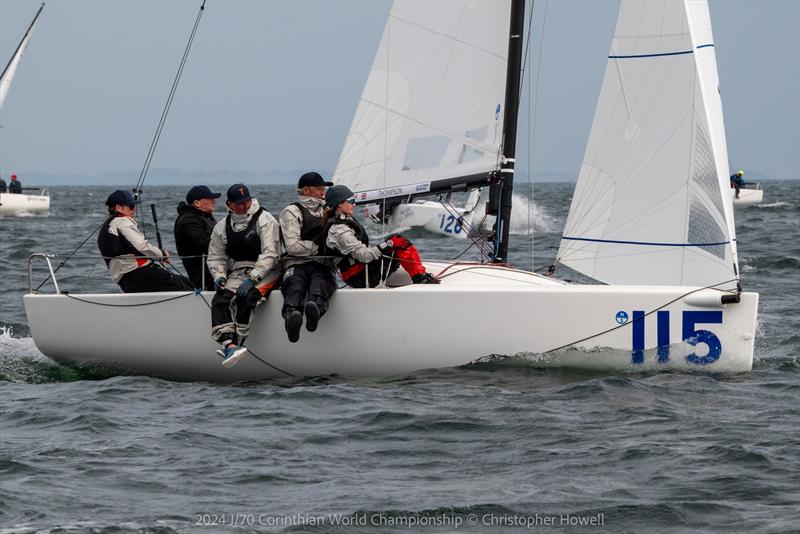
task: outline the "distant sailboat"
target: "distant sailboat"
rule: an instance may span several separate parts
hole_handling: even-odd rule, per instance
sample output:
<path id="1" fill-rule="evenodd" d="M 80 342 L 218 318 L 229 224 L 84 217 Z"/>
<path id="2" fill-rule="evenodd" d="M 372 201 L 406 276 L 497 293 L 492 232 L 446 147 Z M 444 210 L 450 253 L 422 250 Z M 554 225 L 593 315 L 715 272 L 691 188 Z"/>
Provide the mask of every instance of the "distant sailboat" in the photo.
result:
<path id="1" fill-rule="evenodd" d="M 623 0 L 597 112 L 558 261 L 609 285 L 571 284 L 507 266 L 525 5 L 522 0 L 395 2 L 336 173 L 350 181 L 360 204 L 489 187 L 488 212 L 497 215 L 492 263 L 425 262 L 442 284 L 369 289 L 342 288 L 331 301 L 330 311 L 317 330 L 294 345 L 287 340 L 281 316 L 281 295 L 275 293 L 256 311 L 247 345 L 252 355 L 230 369 L 222 368 L 209 335 L 209 293 L 63 294 L 28 293 L 24 299 L 30 330 L 38 349 L 55 360 L 88 367 L 181 379 L 228 382 L 291 375 L 391 376 L 424 368 L 457 366 L 497 355 L 526 357 L 533 365 L 626 371 L 657 370 L 746 371 L 752 368 L 758 294 L 740 291 L 731 203 L 727 199 L 727 159 L 707 1 Z"/>
<path id="2" fill-rule="evenodd" d="M 33 214 L 47 212 L 50 206 L 50 196 L 45 188 L 37 195 L 6 193 L 0 193 L 0 216 L 29 213 Z M 14 53 L 0 76 L 0 108 L 2 108 L 9 91 L 14 76 L 27 47 L 34 28 L 44 7 L 44 2 L 40 7 Z"/>

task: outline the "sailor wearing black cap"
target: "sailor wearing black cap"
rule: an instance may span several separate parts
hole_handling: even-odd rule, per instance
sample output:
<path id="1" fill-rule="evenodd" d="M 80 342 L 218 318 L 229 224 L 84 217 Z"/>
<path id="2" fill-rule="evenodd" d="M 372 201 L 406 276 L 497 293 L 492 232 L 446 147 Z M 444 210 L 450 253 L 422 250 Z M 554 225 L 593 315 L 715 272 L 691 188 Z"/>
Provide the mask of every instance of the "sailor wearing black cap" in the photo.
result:
<path id="1" fill-rule="evenodd" d="M 187 194 L 185 202 L 181 201 L 177 207 L 178 215 L 174 227 L 174 234 L 177 253 L 181 258 L 189 278 L 196 288 L 210 288 L 213 284 L 213 279 L 205 265 L 205 261 L 212 232 L 216 222 L 213 214 L 217 200 L 222 194 L 213 192 L 205 185 L 191 187 Z"/>
<path id="2" fill-rule="evenodd" d="M 229 210 L 228 216 L 214 227 L 209 245 L 207 265 L 213 279 L 216 292 L 212 302 L 212 338 L 223 346 L 218 352 L 224 359 L 222 364 L 229 368 L 246 355 L 247 349 L 242 346 L 248 336 L 253 313 L 261 300 L 267 298 L 278 281 L 280 269 L 280 227 L 274 217 L 258 205 L 245 184 L 235 184 L 228 189 L 226 206 Z"/>
<path id="3" fill-rule="evenodd" d="M 115 190 L 107 199 L 105 203 L 108 208 L 109 216 L 101 228 L 97 240 L 98 246 L 114 279 L 125 293 L 167 291 L 184 291 L 194 289 L 188 279 L 172 273 L 153 261 L 162 260 L 169 264 L 169 253 L 150 244 L 139 229 L 135 218 L 136 202 L 131 192 L 123 190 Z"/>
<path id="4" fill-rule="evenodd" d="M 281 236 L 286 252 L 283 269 L 281 289 L 284 299 L 282 312 L 288 337 L 291 342 L 297 342 L 305 313 L 307 331 L 315 332 L 319 320 L 327 311 L 330 298 L 337 288 L 334 268 L 330 261 L 318 257 L 321 249 L 324 225 L 325 188 L 334 184 L 325 181 L 319 173 L 309 171 L 300 177 L 297 188 L 299 197 L 298 201 L 284 208 L 280 215 Z"/>

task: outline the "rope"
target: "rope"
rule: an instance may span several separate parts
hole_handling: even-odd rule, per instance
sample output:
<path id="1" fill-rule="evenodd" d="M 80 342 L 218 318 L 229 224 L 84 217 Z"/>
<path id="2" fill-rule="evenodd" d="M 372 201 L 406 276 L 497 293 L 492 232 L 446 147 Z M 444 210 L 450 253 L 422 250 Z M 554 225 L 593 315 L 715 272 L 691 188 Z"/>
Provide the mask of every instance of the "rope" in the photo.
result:
<path id="1" fill-rule="evenodd" d="M 89 239 L 96 233 L 100 230 L 105 223 L 105 219 L 104 222 L 99 226 L 80 243 L 57 267 L 53 272 L 53 275 L 61 269 Z M 41 282 L 34 291 L 34 292 L 38 291 L 45 283 L 50 280 L 51 276 L 49 273 L 47 277 L 42 283 Z"/>

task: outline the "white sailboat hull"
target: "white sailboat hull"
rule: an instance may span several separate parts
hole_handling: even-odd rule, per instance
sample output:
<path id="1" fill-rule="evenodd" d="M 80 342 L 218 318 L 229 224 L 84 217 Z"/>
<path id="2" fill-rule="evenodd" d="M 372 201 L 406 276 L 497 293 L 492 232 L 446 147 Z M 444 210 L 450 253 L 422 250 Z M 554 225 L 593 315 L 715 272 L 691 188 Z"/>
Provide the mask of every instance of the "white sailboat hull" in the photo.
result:
<path id="1" fill-rule="evenodd" d="M 628 372 L 648 370 L 675 370 L 717 372 L 743 372 L 752 368 L 758 294 L 744 293 L 740 303 L 720 305 L 718 291 L 705 290 L 683 297 L 694 288 L 669 287 L 569 285 L 523 271 L 491 266 L 428 264 L 430 271 L 444 274 L 441 285 L 407 286 L 389 289 L 341 289 L 335 294 L 329 311 L 315 333 L 302 332 L 299 344 L 288 343 L 280 313 L 281 297 L 278 291 L 258 308 L 247 343 L 258 357 L 281 370 L 266 365 L 250 355 L 233 368 L 224 368 L 209 337 L 211 292 L 201 295 L 174 293 L 61 295 L 27 294 L 24 301 L 31 333 L 39 350 L 55 361 L 115 372 L 142 374 L 179 380 L 225 382 L 258 380 L 290 374 L 296 376 L 341 375 L 347 377 L 383 377 L 405 374 L 421 369 L 460 366 L 482 358 L 496 356 L 521 356 L 540 367 L 567 367 Z M 636 315 L 653 311 L 641 321 Z"/>
<path id="2" fill-rule="evenodd" d="M 422 228 L 431 233 L 462 239 L 468 236 L 470 222 L 472 218 L 469 214 L 465 217 L 465 210 L 461 208 L 445 208 L 440 202 L 430 201 L 424 201 L 399 205 L 393 212 L 388 224 L 390 228 L 398 229 L 409 228 Z"/>
<path id="3" fill-rule="evenodd" d="M 732 199 L 734 207 L 741 207 L 759 204 L 763 201 L 763 189 L 748 189 L 742 188 L 740 191 L 739 198 L 736 198 L 734 190 L 732 190 Z"/>
<path id="4" fill-rule="evenodd" d="M 39 214 L 48 212 L 50 207 L 50 196 L 46 194 L 34 195 L 6 193 L 0 193 L 0 216 L 4 216 L 26 214 Z"/>

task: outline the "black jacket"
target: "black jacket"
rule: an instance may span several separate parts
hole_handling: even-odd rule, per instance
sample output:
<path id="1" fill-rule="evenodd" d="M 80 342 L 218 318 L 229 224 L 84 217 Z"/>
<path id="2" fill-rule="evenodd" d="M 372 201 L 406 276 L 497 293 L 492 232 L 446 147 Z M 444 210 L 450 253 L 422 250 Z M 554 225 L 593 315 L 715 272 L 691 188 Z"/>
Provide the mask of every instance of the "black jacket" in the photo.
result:
<path id="1" fill-rule="evenodd" d="M 181 201 L 177 209 L 179 215 L 175 222 L 174 231 L 177 253 L 182 259 L 183 264 L 192 283 L 198 288 L 202 287 L 204 273 L 205 271 L 205 289 L 213 288 L 213 281 L 201 255 L 207 255 L 211 234 L 216 223 L 212 214 L 203 212 Z M 182 256 L 195 256 L 185 258 Z"/>
<path id="2" fill-rule="evenodd" d="M 5 181 L 1 178 L 0 179 L 0 193 L 6 193 L 7 191 L 7 185 Z"/>
<path id="3" fill-rule="evenodd" d="M 21 182 L 18 180 L 13 180 L 9 183 L 8 188 L 8 192 L 11 193 L 21 194 L 22 193 L 22 189 Z"/>

